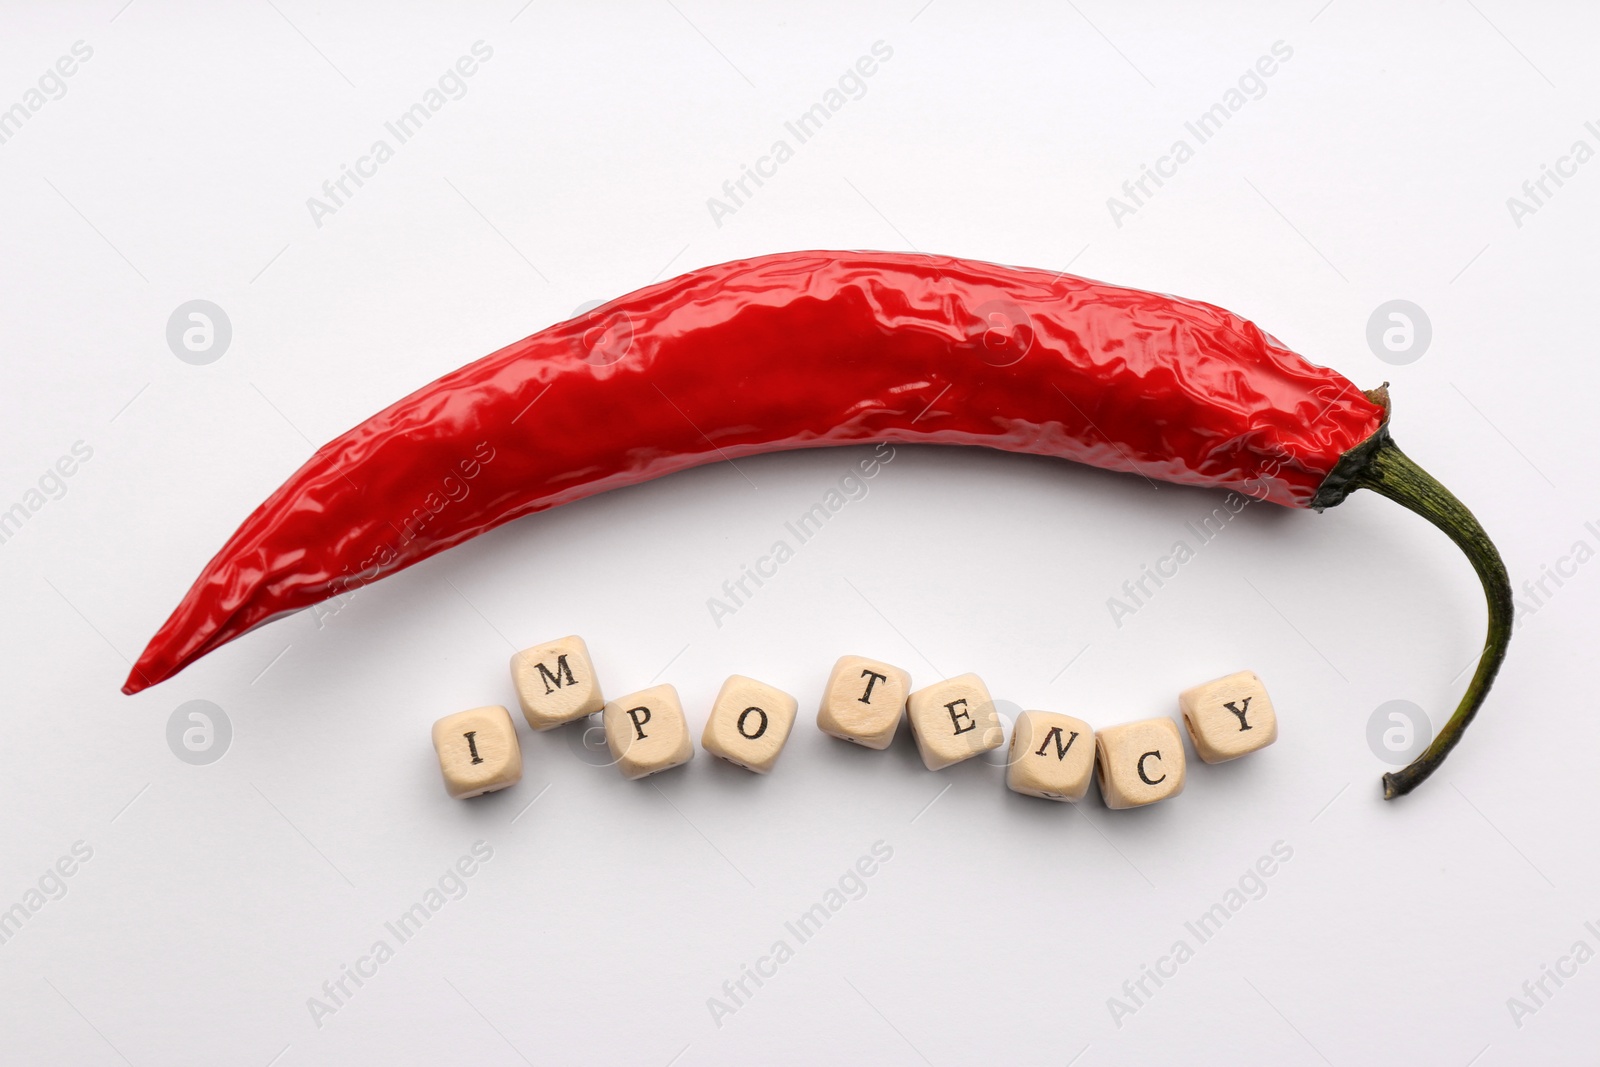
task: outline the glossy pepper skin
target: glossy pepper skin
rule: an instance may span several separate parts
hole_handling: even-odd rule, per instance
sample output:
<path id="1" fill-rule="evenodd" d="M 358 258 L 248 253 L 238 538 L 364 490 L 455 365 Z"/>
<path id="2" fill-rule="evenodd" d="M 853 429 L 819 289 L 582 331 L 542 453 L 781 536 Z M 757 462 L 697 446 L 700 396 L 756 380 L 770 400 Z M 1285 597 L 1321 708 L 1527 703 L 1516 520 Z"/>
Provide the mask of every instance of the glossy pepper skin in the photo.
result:
<path id="1" fill-rule="evenodd" d="M 869 252 L 800 252 L 707 267 L 646 288 L 540 332 L 443 376 L 324 446 L 250 516 L 206 568 L 134 667 L 123 691 L 135 693 L 257 625 L 364 585 L 522 515 L 705 463 L 779 450 L 888 441 L 979 446 L 1047 455 L 1177 483 L 1231 489 L 1290 507 L 1335 504 L 1356 485 L 1361 450 L 1385 439 L 1386 394 L 1369 396 L 1332 371 L 1309 364 L 1248 321 L 1211 305 L 1046 272 L 945 257 Z"/>

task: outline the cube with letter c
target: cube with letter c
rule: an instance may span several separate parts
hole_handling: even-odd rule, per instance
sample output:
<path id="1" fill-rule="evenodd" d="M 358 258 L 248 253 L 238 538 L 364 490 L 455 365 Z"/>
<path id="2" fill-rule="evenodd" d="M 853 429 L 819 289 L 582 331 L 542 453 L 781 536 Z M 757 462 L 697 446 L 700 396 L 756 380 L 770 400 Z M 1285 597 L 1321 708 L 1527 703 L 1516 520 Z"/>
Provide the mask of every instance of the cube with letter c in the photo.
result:
<path id="1" fill-rule="evenodd" d="M 1125 809 L 1147 805 L 1178 795 L 1184 787 L 1186 775 L 1186 756 L 1182 738 L 1176 723 L 1169 717 L 1158 717 L 1105 728 L 1098 732 L 1096 739 L 1096 777 L 1106 806 L 1111 809 Z"/>

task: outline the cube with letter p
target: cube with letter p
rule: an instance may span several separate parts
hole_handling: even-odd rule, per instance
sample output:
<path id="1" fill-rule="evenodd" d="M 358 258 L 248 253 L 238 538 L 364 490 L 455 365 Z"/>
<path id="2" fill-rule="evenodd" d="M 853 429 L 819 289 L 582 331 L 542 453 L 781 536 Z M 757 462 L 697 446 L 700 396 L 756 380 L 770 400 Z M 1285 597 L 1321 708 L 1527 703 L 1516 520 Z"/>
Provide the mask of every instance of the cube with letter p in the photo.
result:
<path id="1" fill-rule="evenodd" d="M 602 720 L 605 736 L 616 767 L 626 778 L 637 779 L 687 763 L 693 757 L 693 745 L 676 689 L 671 684 L 662 684 L 609 702 L 604 706 Z"/>

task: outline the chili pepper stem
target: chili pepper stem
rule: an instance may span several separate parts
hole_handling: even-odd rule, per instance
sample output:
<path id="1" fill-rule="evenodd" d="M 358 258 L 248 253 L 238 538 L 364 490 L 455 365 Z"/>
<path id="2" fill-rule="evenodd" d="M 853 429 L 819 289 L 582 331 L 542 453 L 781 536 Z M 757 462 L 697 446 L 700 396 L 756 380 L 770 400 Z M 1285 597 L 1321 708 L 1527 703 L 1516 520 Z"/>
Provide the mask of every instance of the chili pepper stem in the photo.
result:
<path id="1" fill-rule="evenodd" d="M 1393 444 L 1386 427 L 1379 431 L 1375 444 L 1351 479 L 1351 488 L 1366 487 L 1419 514 L 1445 533 L 1468 557 L 1482 583 L 1488 607 L 1488 627 L 1483 651 L 1475 672 L 1456 709 L 1423 753 L 1402 769 L 1382 776 L 1385 800 L 1406 795 L 1429 777 L 1455 746 L 1481 706 L 1504 659 L 1511 634 L 1513 619 L 1512 589 L 1503 560 L 1476 517 L 1461 501 Z"/>

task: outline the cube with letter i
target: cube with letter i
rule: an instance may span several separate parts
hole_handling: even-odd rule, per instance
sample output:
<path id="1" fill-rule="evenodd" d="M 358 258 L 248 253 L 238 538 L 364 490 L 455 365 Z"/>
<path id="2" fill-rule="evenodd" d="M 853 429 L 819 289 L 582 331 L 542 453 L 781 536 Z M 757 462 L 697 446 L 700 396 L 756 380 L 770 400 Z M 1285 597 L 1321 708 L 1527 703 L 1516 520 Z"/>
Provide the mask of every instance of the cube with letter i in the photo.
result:
<path id="1" fill-rule="evenodd" d="M 1180 709 L 1198 755 L 1207 763 L 1218 763 L 1234 759 L 1270 745 L 1277 739 L 1278 730 L 1274 707 L 1260 679 L 1254 672 L 1246 670 L 1183 691 L 1179 698 Z"/>
<path id="2" fill-rule="evenodd" d="M 522 774 L 522 760 L 516 730 L 508 710 L 501 706 L 485 706 L 447 716 L 437 721 L 432 728 L 432 738 L 448 794 L 454 798 L 469 798 L 517 784 Z"/>

